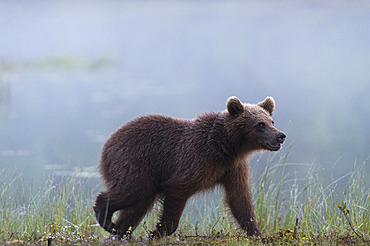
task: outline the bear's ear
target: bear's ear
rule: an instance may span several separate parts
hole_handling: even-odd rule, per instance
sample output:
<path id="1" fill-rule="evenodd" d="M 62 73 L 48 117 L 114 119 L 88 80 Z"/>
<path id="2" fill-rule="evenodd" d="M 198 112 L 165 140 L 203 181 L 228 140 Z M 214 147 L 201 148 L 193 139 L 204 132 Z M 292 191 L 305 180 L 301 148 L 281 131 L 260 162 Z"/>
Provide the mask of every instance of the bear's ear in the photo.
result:
<path id="1" fill-rule="evenodd" d="M 244 107 L 243 105 L 237 97 L 233 96 L 227 100 L 227 109 L 230 114 L 234 116 L 235 116 L 243 112 L 244 111 Z"/>
<path id="2" fill-rule="evenodd" d="M 267 111 L 270 115 L 271 117 L 274 110 L 275 104 L 275 103 L 274 99 L 271 97 L 266 97 L 264 101 L 258 103 L 258 105 Z"/>

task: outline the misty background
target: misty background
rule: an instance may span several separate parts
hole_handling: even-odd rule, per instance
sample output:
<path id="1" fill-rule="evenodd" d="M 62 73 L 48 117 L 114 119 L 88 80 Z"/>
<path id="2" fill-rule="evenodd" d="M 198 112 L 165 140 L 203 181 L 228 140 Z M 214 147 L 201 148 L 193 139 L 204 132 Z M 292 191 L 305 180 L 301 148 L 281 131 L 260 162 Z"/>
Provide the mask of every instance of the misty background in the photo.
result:
<path id="1" fill-rule="evenodd" d="M 111 133 L 124 123 L 140 115 L 155 113 L 181 118 L 193 118 L 204 112 L 224 110 L 227 98 L 236 95 L 244 102 L 256 103 L 271 95 L 276 101 L 274 117 L 276 127 L 287 134 L 287 141 L 284 145 L 285 151 L 289 151 L 288 163 L 306 163 L 323 167 L 327 173 L 324 177 L 339 178 L 348 173 L 356 163 L 362 163 L 369 158 L 370 134 L 370 1 L 360 1 L 155 1 L 0 1 L 0 174 L 5 178 L 18 174 L 37 183 L 45 179 L 47 173 L 52 172 L 57 176 L 67 176 L 78 171 L 80 177 L 100 182 L 96 173 L 102 146 Z M 257 176 L 270 154 L 265 152 L 261 157 L 259 153 L 250 163 Z M 294 169 L 303 177 L 307 169 Z"/>

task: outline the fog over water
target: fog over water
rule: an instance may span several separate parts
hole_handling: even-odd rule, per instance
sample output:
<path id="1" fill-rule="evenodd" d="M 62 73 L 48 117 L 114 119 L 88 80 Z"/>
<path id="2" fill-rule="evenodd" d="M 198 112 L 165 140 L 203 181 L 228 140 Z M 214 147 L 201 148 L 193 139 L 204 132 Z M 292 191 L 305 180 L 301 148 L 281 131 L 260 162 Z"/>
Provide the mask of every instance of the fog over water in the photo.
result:
<path id="1" fill-rule="evenodd" d="M 25 178 L 42 179 L 48 170 L 63 170 L 64 175 L 80 166 L 80 177 L 88 177 L 96 172 L 102 145 L 110 133 L 129 120 L 144 114 L 157 113 L 180 118 L 193 118 L 202 112 L 224 110 L 227 98 L 233 95 L 238 96 L 243 102 L 256 103 L 271 95 L 276 100 L 275 126 L 288 134 L 284 149 L 291 148 L 288 159 L 289 163 L 313 163 L 324 168 L 336 178 L 350 171 L 356 161 L 362 163 L 369 157 L 370 135 L 369 127 L 370 116 L 370 1 L 124 1 L 16 1 L 0 1 L 0 170 L 10 176 L 14 173 L 22 173 Z M 252 169 L 257 173 L 262 170 L 264 161 L 258 163 L 251 161 Z"/>

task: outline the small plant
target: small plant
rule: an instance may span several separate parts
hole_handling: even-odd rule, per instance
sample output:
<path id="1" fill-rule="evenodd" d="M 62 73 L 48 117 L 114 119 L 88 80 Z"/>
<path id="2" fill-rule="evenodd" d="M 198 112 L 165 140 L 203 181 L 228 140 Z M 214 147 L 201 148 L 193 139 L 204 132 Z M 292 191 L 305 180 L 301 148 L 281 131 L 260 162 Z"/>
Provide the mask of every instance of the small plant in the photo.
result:
<path id="1" fill-rule="evenodd" d="M 337 205 L 340 210 L 344 215 L 347 221 L 348 222 L 351 229 L 362 241 L 366 243 L 366 242 L 370 243 L 370 241 L 366 240 L 365 239 L 362 234 L 358 233 L 354 228 L 351 221 L 350 216 L 350 212 L 346 205 L 346 203 L 342 201 L 342 203 Z"/>

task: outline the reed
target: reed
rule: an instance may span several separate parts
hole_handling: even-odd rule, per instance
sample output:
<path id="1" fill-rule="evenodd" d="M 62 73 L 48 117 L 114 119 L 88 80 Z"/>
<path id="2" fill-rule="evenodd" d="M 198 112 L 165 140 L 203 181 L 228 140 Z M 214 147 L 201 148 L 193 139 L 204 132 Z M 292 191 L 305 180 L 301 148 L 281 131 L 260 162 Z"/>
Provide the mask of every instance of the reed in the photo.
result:
<path id="1" fill-rule="evenodd" d="M 222 201 L 222 192 L 218 189 L 211 195 L 199 195 L 188 203 L 187 209 L 182 218 L 178 229 L 174 235 L 151 243 L 160 245 L 168 243 L 178 245 L 190 245 L 198 243 L 228 245 L 248 244 L 257 245 L 281 243 L 303 244 L 351 243 L 366 244 L 370 238 L 370 190 L 365 184 L 365 169 L 367 162 L 359 163 L 355 162 L 350 173 L 337 179 L 327 179 L 324 171 L 312 164 L 294 164 L 287 162 L 289 151 L 281 154 L 271 154 L 262 174 L 254 177 L 253 187 L 255 202 L 255 210 L 259 225 L 265 237 L 254 239 L 249 238 L 240 230 Z M 25 243 L 41 244 L 46 242 L 51 243 L 76 245 L 106 245 L 122 243 L 113 241 L 96 223 L 92 208 L 95 197 L 102 185 L 88 186 L 86 180 L 74 177 L 62 179 L 60 183 L 55 184 L 53 175 L 48 178 L 43 187 L 36 187 L 22 179 L 22 174 L 5 181 L 0 181 L 0 243 L 18 244 Z M 154 228 L 158 218 L 160 204 L 156 204 L 152 212 L 147 215 L 135 231 L 132 244 L 144 244 L 148 242 L 146 238 L 150 230 Z M 305 177 L 299 177 L 295 172 L 291 172 L 292 167 L 305 168 Z M 348 180 L 344 192 L 337 192 L 338 181 Z M 293 237 L 293 230 L 298 217 L 299 223 L 297 234 Z M 350 222 L 341 209 L 344 205 Z M 4 177 L 6 172 L 0 172 L 0 176 Z"/>

